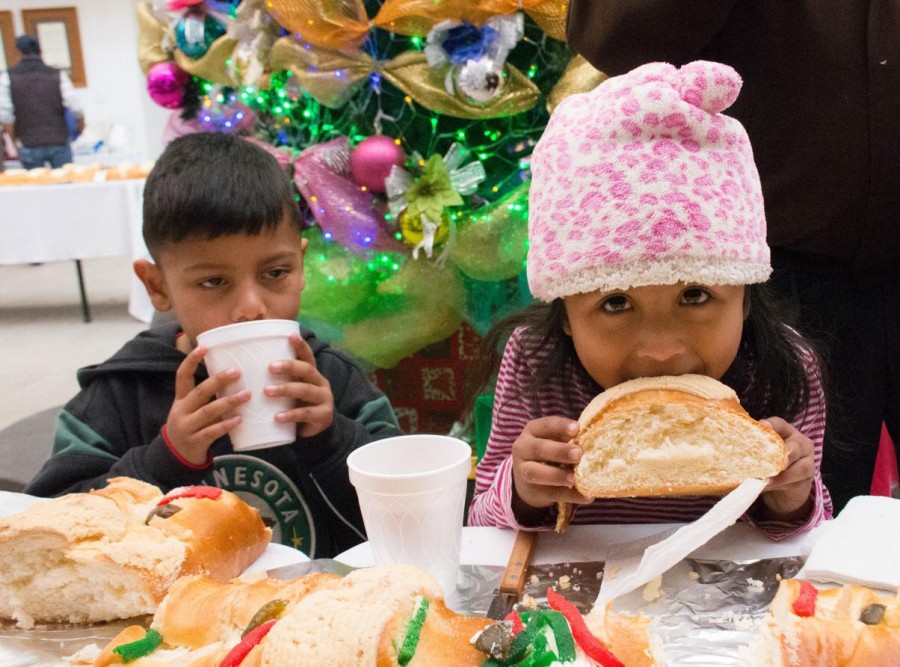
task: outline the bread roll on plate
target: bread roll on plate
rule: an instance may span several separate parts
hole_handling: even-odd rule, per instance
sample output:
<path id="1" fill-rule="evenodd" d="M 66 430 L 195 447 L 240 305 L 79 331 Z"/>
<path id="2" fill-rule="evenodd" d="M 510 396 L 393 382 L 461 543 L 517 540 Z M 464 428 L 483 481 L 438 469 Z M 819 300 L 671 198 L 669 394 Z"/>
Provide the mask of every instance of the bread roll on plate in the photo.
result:
<path id="1" fill-rule="evenodd" d="M 203 573 L 222 582 L 237 576 L 260 556 L 271 539 L 271 531 L 265 527 L 257 511 L 235 495 L 213 487 L 183 487 L 164 494 L 156 487 L 131 478 L 113 478 L 106 488 L 86 493 L 73 493 L 37 504 L 24 511 L 0 519 L 0 617 L 15 620 L 26 629 L 36 622 L 90 622 L 129 618 L 153 613 L 171 585 L 182 575 Z"/>
<path id="2" fill-rule="evenodd" d="M 579 419 L 580 430 L 576 440 L 583 450 L 582 459 L 575 469 L 575 485 L 579 492 L 592 497 L 624 497 L 722 494 L 734 488 L 747 478 L 767 479 L 786 468 L 788 453 L 784 442 L 770 426 L 753 420 L 741 406 L 734 391 L 716 380 L 702 375 L 683 375 L 640 378 L 612 387 L 596 397 L 584 410 Z"/>

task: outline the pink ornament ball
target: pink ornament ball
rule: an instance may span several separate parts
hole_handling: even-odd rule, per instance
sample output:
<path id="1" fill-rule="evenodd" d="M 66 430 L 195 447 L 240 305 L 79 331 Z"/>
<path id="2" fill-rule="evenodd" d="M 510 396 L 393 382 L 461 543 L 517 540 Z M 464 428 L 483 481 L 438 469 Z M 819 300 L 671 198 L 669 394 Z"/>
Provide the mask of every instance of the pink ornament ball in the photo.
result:
<path id="1" fill-rule="evenodd" d="M 350 153 L 350 170 L 354 182 L 361 187 L 365 187 L 370 191 L 380 193 L 385 191 L 385 179 L 390 175 L 391 169 L 394 165 L 403 166 L 406 160 L 406 155 L 402 148 L 396 144 L 394 139 L 383 135 L 375 135 L 367 138 L 360 142 Z"/>
<path id="2" fill-rule="evenodd" d="M 147 73 L 147 89 L 151 98 L 157 104 L 168 109 L 180 108 L 183 104 L 186 87 L 190 79 L 190 75 L 173 62 L 166 61 L 154 64 Z"/>

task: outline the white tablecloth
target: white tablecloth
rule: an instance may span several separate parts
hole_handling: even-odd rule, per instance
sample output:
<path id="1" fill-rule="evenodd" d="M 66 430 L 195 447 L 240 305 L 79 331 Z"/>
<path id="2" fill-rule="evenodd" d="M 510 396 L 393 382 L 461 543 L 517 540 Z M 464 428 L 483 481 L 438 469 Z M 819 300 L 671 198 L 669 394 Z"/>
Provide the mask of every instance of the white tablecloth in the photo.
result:
<path id="1" fill-rule="evenodd" d="M 630 524 L 626 525 L 571 525 L 562 535 L 551 532 L 541 533 L 536 545 L 533 557 L 534 564 L 551 564 L 563 562 L 603 561 L 630 542 L 671 530 L 684 524 Z M 804 555 L 809 553 L 815 533 L 806 533 L 778 542 L 774 542 L 744 523 L 737 523 L 724 531 L 691 555 L 696 558 L 730 560 L 749 560 Z M 488 527 L 463 527 L 460 564 L 506 566 L 515 538 L 515 531 Z M 367 541 L 338 555 L 335 559 L 354 568 L 373 565 L 372 551 Z"/>
<path id="2" fill-rule="evenodd" d="M 116 256 L 145 257 L 147 253 L 141 233 L 143 180 L 121 180 L 108 182 L 0 187 L 0 265 L 68 260 L 80 260 Z M 140 320 L 149 322 L 153 309 L 141 283 L 134 276 L 130 286 L 129 313 Z"/>

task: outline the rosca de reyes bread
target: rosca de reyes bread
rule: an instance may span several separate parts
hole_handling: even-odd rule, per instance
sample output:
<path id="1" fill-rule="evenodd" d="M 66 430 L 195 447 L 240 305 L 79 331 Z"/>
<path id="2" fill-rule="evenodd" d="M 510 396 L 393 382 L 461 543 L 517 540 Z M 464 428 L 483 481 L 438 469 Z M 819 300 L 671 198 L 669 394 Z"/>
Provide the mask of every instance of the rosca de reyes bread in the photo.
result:
<path id="1" fill-rule="evenodd" d="M 256 510 L 231 493 L 214 487 L 180 487 L 164 495 L 157 487 L 131 478 L 112 478 L 107 487 L 86 493 L 73 493 L 36 504 L 24 512 L 0 518 L 0 617 L 16 620 L 20 627 L 30 627 L 36 622 L 92 622 L 126 618 L 153 613 L 178 576 L 203 573 L 219 581 L 226 581 L 238 575 L 264 551 L 272 536 Z"/>
<path id="2" fill-rule="evenodd" d="M 855 585 L 819 590 L 806 580 L 781 580 L 759 641 L 750 646 L 745 664 L 762 667 L 860 667 L 900 665 L 900 597 L 882 595 L 872 589 Z"/>
<path id="3" fill-rule="evenodd" d="M 131 625 L 107 645 L 93 664 L 98 667 L 120 664 L 127 655 L 131 667 L 286 667 L 336 665 L 478 666 L 493 658 L 496 664 L 538 664 L 547 650 L 584 656 L 602 650 L 629 666 L 642 667 L 655 664 L 648 648 L 647 618 L 610 613 L 591 614 L 590 627 L 574 607 L 558 594 L 552 603 L 565 611 L 544 610 L 525 613 L 516 620 L 498 621 L 456 614 L 445 605 L 442 590 L 433 577 L 419 569 L 404 565 L 385 565 L 357 570 L 342 578 L 332 575 L 316 574 L 282 582 L 267 580 L 252 582 L 236 580 L 225 586 L 201 577 L 181 579 L 161 605 L 148 631 Z M 553 633 L 555 647 L 546 644 L 547 633 Z M 206 627 L 197 617 L 216 618 Z"/>
<path id="4" fill-rule="evenodd" d="M 625 497 L 715 494 L 727 492 L 748 478 L 770 478 L 786 468 L 788 454 L 784 442 L 769 425 L 753 420 L 741 406 L 734 391 L 717 380 L 701 375 L 684 375 L 640 378 L 617 385 L 598 395 L 584 410 L 579 419 L 579 433 L 576 439 L 584 454 L 575 469 L 575 485 L 579 492 L 592 497 Z"/>

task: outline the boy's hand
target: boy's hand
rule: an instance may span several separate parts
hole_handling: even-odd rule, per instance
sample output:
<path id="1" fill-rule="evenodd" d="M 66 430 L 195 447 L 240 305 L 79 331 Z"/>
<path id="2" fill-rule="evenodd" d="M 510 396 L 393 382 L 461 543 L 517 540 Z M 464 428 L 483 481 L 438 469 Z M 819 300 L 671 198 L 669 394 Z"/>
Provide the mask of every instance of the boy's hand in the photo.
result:
<path id="1" fill-rule="evenodd" d="M 582 449 L 569 441 L 578 434 L 578 422 L 562 417 L 544 417 L 530 421 L 512 447 L 514 493 L 513 504 L 516 511 L 517 500 L 532 508 L 541 508 L 553 506 L 558 502 L 585 504 L 592 502 L 592 498 L 580 494 L 574 487 L 573 466 L 579 462 L 582 455 Z M 517 516 L 523 513 L 517 511 Z"/>
<path id="2" fill-rule="evenodd" d="M 764 419 L 784 440 L 789 454 L 787 468 L 771 479 L 761 497 L 770 514 L 771 519 L 789 520 L 802 517 L 809 511 L 810 491 L 815 474 L 814 446 L 811 440 L 783 419 L 776 417 Z"/>
<path id="3" fill-rule="evenodd" d="M 241 416 L 226 417 L 229 413 L 250 399 L 250 391 L 245 389 L 232 395 L 216 399 L 215 397 L 240 376 L 239 369 L 230 369 L 219 373 L 196 385 L 194 378 L 196 371 L 208 351 L 206 347 L 198 346 L 189 353 L 178 369 L 176 375 L 175 398 L 167 419 L 166 434 L 170 445 L 184 458 L 197 466 L 207 463 L 209 449 L 213 442 L 228 433 L 240 423 Z"/>
<path id="4" fill-rule="evenodd" d="M 334 400 L 328 380 L 318 371 L 314 355 L 309 345 L 297 334 L 293 334 L 290 339 L 297 359 L 274 362 L 269 366 L 272 373 L 285 376 L 286 381 L 281 384 L 266 386 L 265 394 L 272 397 L 290 397 L 296 400 L 298 404 L 296 408 L 276 415 L 278 423 L 296 422 L 298 436 L 307 437 L 315 436 L 330 427 L 334 419 Z"/>

